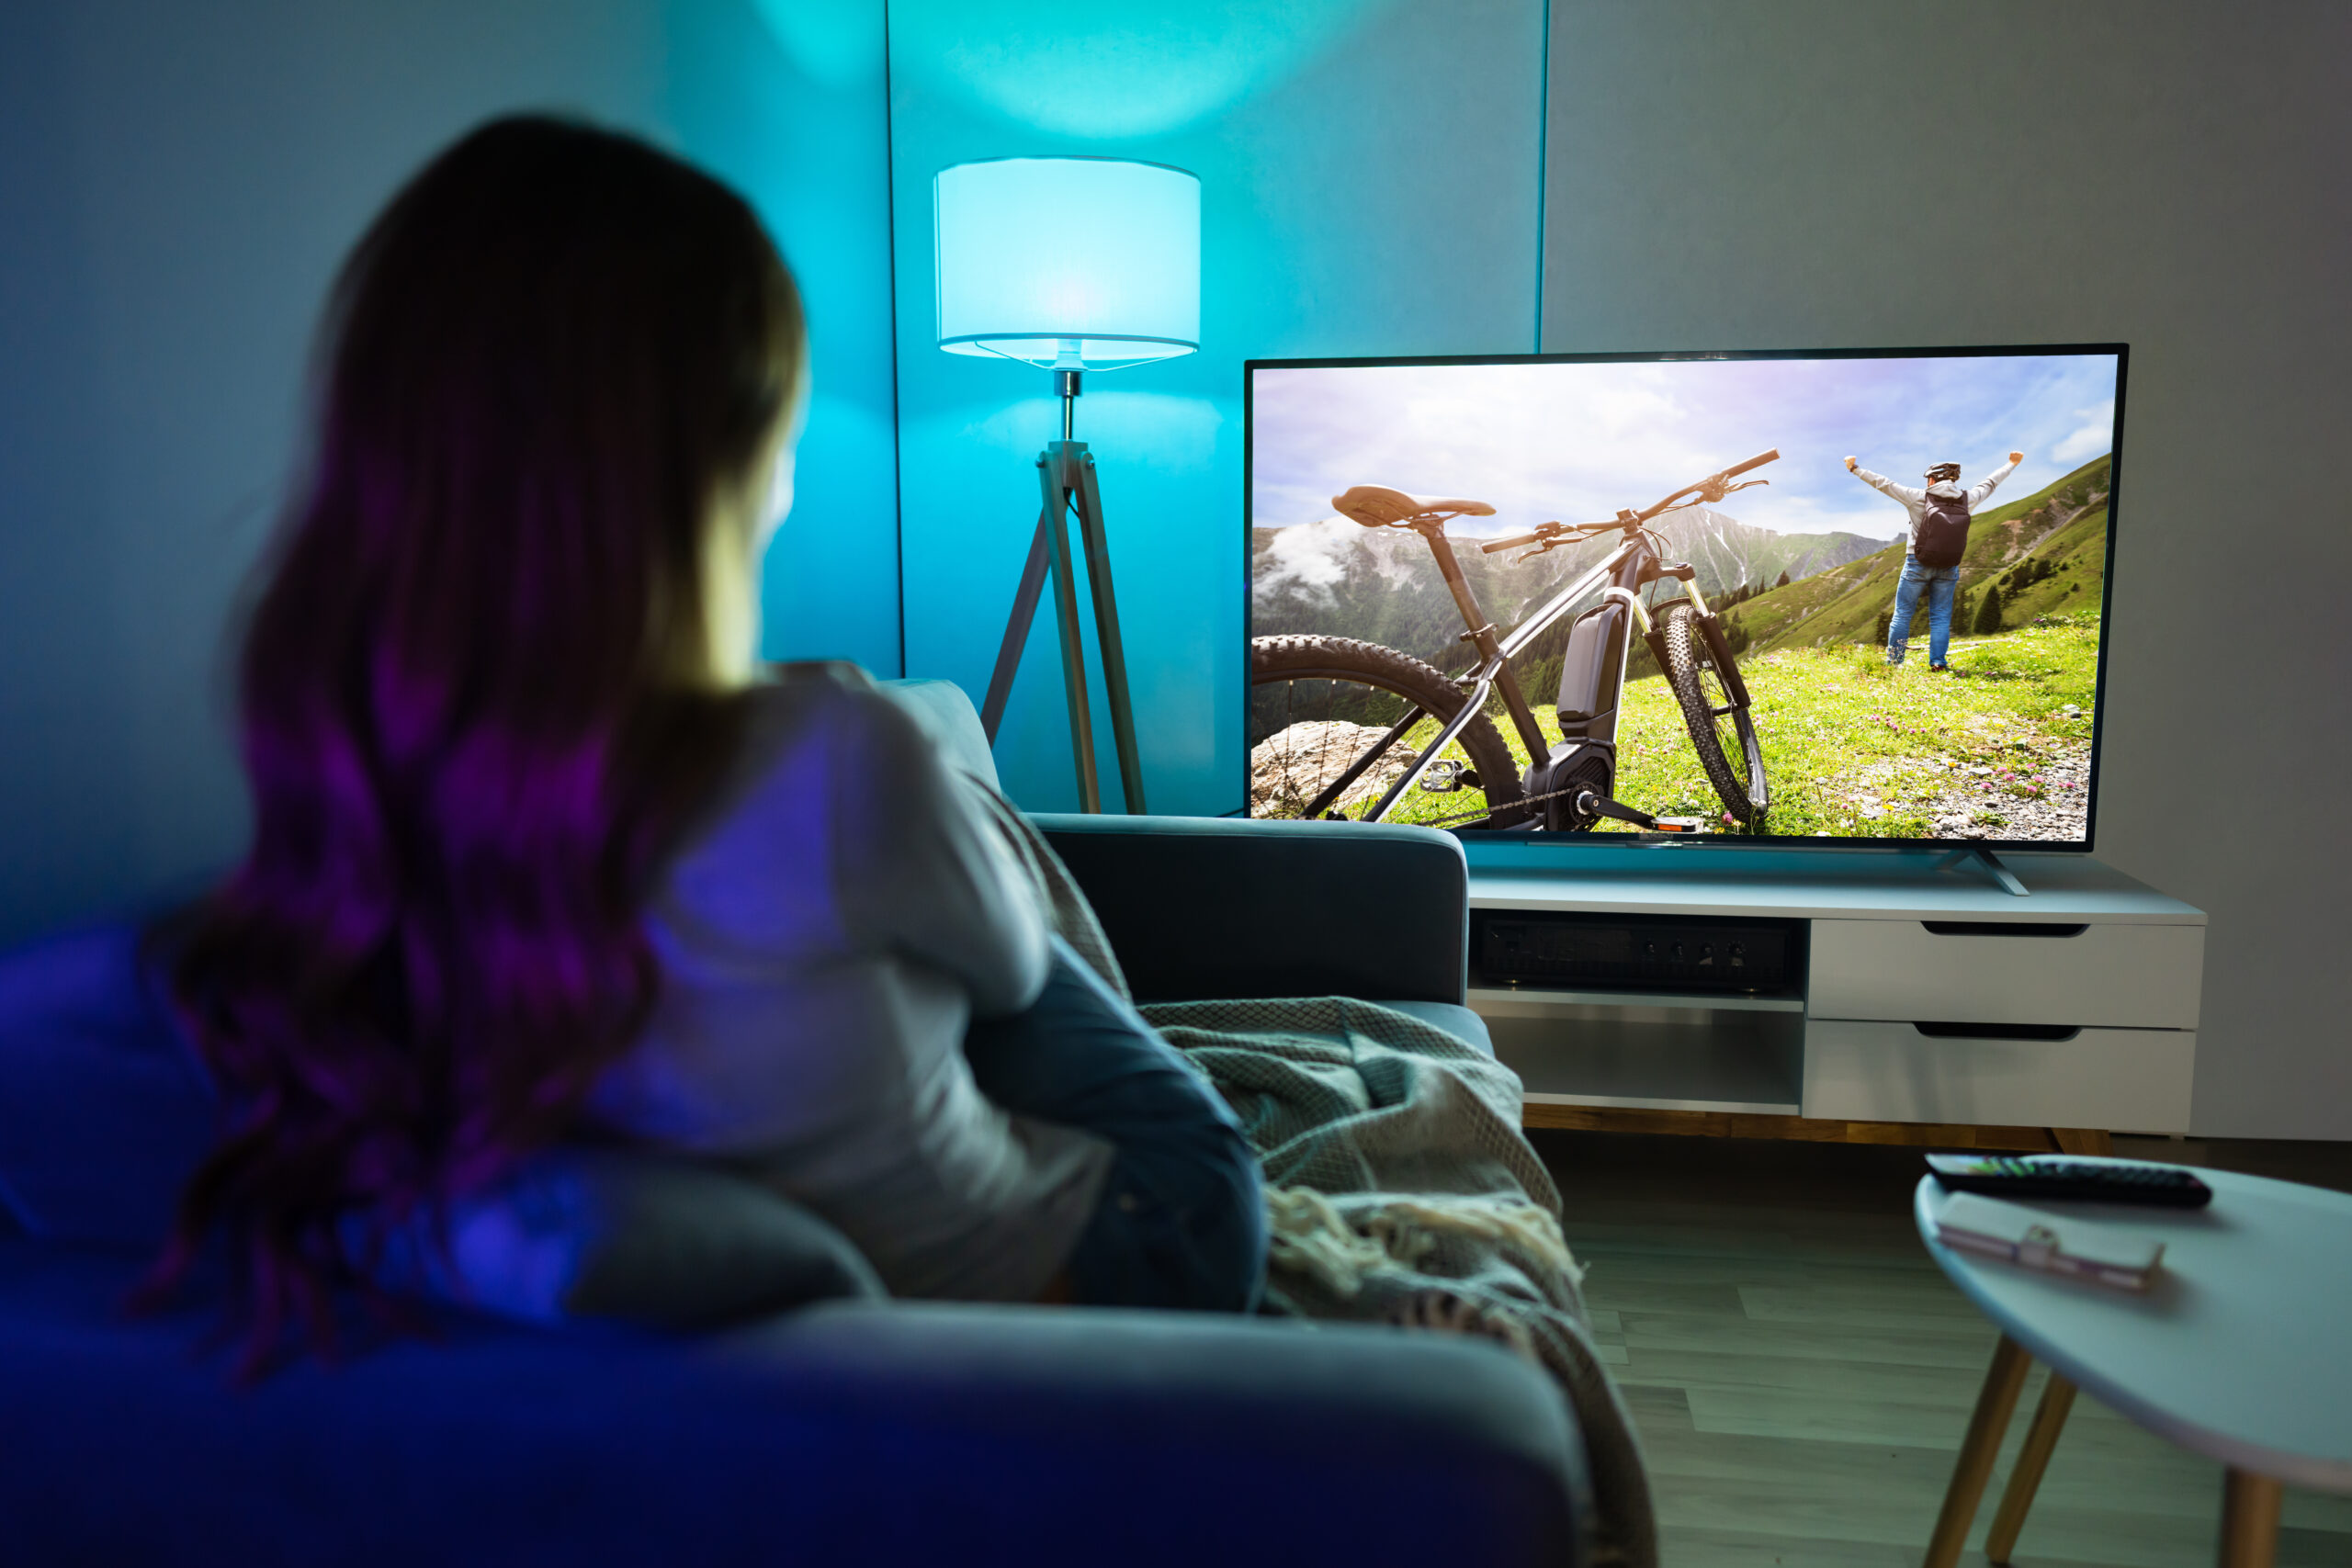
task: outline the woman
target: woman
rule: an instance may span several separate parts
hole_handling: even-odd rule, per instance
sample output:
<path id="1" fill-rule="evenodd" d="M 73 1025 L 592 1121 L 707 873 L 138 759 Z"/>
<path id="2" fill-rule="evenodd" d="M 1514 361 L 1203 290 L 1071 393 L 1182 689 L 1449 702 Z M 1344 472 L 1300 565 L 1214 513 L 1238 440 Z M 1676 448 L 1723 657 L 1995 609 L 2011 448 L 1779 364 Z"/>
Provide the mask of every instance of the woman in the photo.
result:
<path id="1" fill-rule="evenodd" d="M 256 818 L 249 857 L 179 935 L 175 997 L 238 1115 L 187 1190 L 164 1281 L 222 1232 L 245 1283 L 249 1358 L 267 1357 L 290 1325 L 323 1342 L 334 1292 L 393 1234 L 577 1130 L 639 1139 L 739 1162 L 839 1225 L 898 1294 L 1246 1307 L 1262 1261 L 1254 1175 L 1229 1115 L 1145 1028 L 1055 948 L 1012 858 L 911 714 L 850 666 L 797 667 L 773 682 L 757 666 L 757 563 L 786 509 L 807 378 L 802 311 L 792 280 L 750 209 L 718 184 L 641 142 L 572 124 L 527 117 L 490 123 L 440 155 L 398 195 L 348 259 L 325 324 L 316 448 L 245 631 L 240 719 Z M 1022 1116 L 983 1096 L 959 1043 L 974 1016 L 996 1018 L 984 1053 Z"/>

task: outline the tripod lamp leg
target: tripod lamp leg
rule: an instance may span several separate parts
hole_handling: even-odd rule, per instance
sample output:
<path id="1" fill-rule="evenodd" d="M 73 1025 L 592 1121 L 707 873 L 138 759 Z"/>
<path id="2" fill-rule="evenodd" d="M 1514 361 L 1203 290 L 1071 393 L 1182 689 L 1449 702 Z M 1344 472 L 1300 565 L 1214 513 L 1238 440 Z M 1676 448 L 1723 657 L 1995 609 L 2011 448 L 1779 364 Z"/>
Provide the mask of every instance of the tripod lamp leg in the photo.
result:
<path id="1" fill-rule="evenodd" d="M 1064 482 L 1072 482 L 1081 536 L 1085 550 L 1115 748 L 1127 813 L 1139 816 L 1148 813 L 1121 634 L 1117 615 L 1095 464 L 1082 443 L 1063 443 Z"/>
<path id="2" fill-rule="evenodd" d="M 1071 497 L 1070 474 L 1050 454 L 1038 459 L 1044 504 L 1040 525 L 1050 529 L 1057 616 L 1075 768 L 1082 813 L 1098 814 L 1102 810 L 1097 770 L 1067 517 Z"/>
<path id="3" fill-rule="evenodd" d="M 986 736 L 992 746 L 996 738 L 1034 620 L 1051 556 L 1047 523 L 1043 514 L 1035 532 L 1017 593 L 981 710 L 981 720 Z"/>

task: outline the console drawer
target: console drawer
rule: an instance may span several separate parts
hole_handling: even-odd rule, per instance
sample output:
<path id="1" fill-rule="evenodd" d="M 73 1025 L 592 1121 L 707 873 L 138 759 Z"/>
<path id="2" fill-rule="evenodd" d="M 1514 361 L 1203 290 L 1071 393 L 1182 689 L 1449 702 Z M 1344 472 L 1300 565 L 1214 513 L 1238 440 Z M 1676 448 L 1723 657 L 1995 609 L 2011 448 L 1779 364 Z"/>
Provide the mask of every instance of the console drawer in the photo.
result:
<path id="1" fill-rule="evenodd" d="M 2186 1132 L 2188 1126 L 2196 1035 L 2192 1030 L 2085 1028 L 2060 1041 L 1925 1034 L 1909 1023 L 1809 1020 L 1806 1024 L 1801 1112 L 1807 1118 L 2032 1126 L 2093 1127 L 2131 1132 Z"/>
<path id="2" fill-rule="evenodd" d="M 1928 1021 L 2194 1030 L 2199 1021 L 2204 932 L 2201 926 L 2145 924 L 2030 925 L 1994 922 L 1818 919 L 1812 925 L 1807 1013 L 1816 1019 Z"/>

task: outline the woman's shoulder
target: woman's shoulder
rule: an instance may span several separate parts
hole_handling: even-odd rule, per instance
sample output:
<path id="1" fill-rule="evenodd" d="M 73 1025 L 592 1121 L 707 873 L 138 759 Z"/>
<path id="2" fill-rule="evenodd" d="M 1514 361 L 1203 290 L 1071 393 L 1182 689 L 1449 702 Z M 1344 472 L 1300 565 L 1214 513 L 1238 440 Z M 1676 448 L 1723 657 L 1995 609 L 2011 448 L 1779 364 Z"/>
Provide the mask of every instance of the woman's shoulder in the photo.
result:
<path id="1" fill-rule="evenodd" d="M 780 811 L 800 818 L 888 813 L 929 792 L 922 783 L 938 771 L 939 744 L 920 717 L 859 666 L 844 661 L 811 661 L 775 666 L 770 678 L 746 693 L 749 710 L 732 784 L 721 794 L 719 815 L 763 817 Z"/>
<path id="2" fill-rule="evenodd" d="M 728 778 L 703 807 L 670 865 L 672 889 L 705 904 L 720 896 L 738 904 L 746 897 L 735 885 L 748 879 L 785 897 L 809 871 L 872 836 L 864 826 L 900 809 L 904 796 L 925 767 L 928 748 L 915 722 L 858 666 L 843 661 L 775 666 L 771 677 L 742 694 L 746 707 L 739 749 Z"/>
<path id="3" fill-rule="evenodd" d="M 750 689 L 752 750 L 755 753 L 798 750 L 797 743 L 810 742 L 890 749 L 919 741 L 922 730 L 906 712 L 864 668 L 843 660 L 783 663 L 772 667 L 772 678 Z"/>

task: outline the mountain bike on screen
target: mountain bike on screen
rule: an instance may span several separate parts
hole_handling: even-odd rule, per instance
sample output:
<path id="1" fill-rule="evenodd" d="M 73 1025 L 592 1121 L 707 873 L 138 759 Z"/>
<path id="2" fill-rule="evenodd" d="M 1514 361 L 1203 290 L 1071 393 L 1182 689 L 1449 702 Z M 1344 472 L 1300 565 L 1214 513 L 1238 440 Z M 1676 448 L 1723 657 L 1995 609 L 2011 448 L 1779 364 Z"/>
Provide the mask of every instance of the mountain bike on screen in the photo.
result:
<path id="1" fill-rule="evenodd" d="M 1767 481 L 1733 479 L 1780 457 L 1776 448 L 1686 486 L 1640 513 L 1622 509 L 1611 521 L 1571 525 L 1555 523 L 1480 547 L 1486 554 L 1533 545 L 1521 560 L 1616 532 L 1622 540 L 1604 558 L 1504 636 L 1482 613 L 1443 530 L 1451 517 L 1493 515 L 1494 507 L 1472 500 L 1417 498 L 1380 486 L 1358 486 L 1333 499 L 1338 512 L 1363 526 L 1411 529 L 1427 542 L 1462 618 L 1479 663 L 1458 679 L 1396 649 L 1337 636 L 1275 636 L 1253 639 L 1251 656 L 1252 813 L 1381 821 L 1417 784 L 1430 793 L 1481 788 L 1486 806 L 1434 825 L 1558 831 L 1588 831 L 1605 817 L 1658 831 L 1679 827 L 1613 798 L 1617 724 L 1632 635 L 1637 626 L 1671 686 L 1702 768 L 1731 818 L 1753 828 L 1769 809 L 1768 785 L 1745 683 L 1688 562 L 1666 562 L 1652 520 Z M 1593 589 L 1603 588 L 1601 603 L 1577 616 L 1569 627 L 1556 705 L 1560 743 L 1550 743 L 1521 689 L 1513 661 Z M 1530 761 L 1522 772 L 1486 709 L 1497 694 Z M 1638 596 L 1646 584 L 1679 580 L 1683 593 L 1653 611 Z M 1407 738 L 1431 718 L 1436 732 L 1416 750 Z"/>

